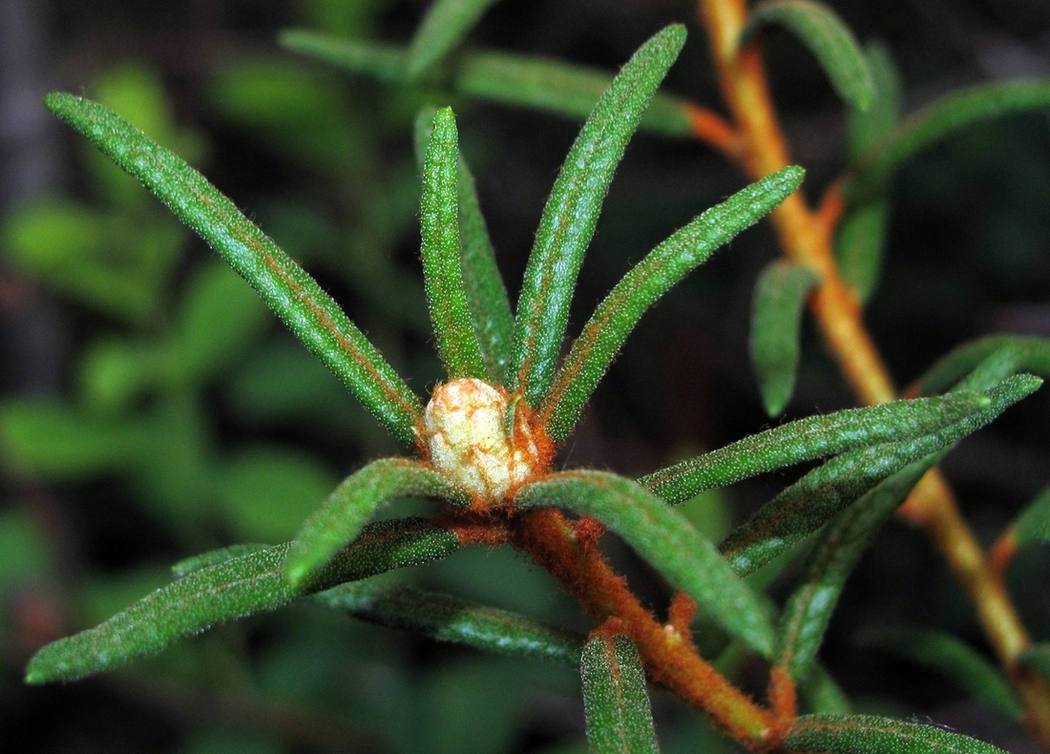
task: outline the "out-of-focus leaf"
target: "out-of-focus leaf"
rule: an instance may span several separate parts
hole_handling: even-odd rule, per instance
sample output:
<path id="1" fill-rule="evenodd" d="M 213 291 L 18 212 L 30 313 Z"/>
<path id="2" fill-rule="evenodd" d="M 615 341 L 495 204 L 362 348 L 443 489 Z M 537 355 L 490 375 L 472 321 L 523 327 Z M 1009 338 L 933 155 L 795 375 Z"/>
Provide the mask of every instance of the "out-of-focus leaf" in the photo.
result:
<path id="1" fill-rule="evenodd" d="M 635 551 L 675 587 L 689 594 L 723 628 L 765 656 L 772 650 L 773 632 L 763 604 L 756 594 L 733 573 L 714 545 L 695 530 L 684 517 L 670 508 L 660 499 L 635 483 L 616 475 L 594 471 L 568 471 L 549 476 L 547 480 L 528 485 L 518 493 L 514 505 L 520 510 L 544 507 L 560 507 L 597 519 L 623 538 Z"/>
<path id="2" fill-rule="evenodd" d="M 1050 486 L 1032 500 L 1010 526 L 1010 530 L 1016 547 L 1021 547 L 1031 542 L 1050 540 Z"/>
<path id="3" fill-rule="evenodd" d="M 777 24 L 791 31 L 815 56 L 841 99 L 856 109 L 867 110 L 874 96 L 874 86 L 867 62 L 852 33 L 834 11 L 823 3 L 810 0 L 768 0 L 756 6 L 741 34 L 741 42 L 746 43 L 761 28 L 770 24 Z"/>
<path id="4" fill-rule="evenodd" d="M 289 450 L 259 447 L 244 450 L 223 467 L 217 490 L 219 501 L 237 539 L 280 541 L 294 536 L 304 520 L 326 498 L 338 481 L 331 472 L 311 456 Z"/>
<path id="5" fill-rule="evenodd" d="M 163 382 L 170 364 L 167 351 L 163 344 L 125 339 L 112 338 L 91 344 L 80 362 L 80 383 L 84 404 L 95 415 L 119 415 L 139 398 Z"/>
<path id="6" fill-rule="evenodd" d="M 607 90 L 613 79 L 612 75 L 602 70 L 536 57 L 519 56 L 501 52 L 480 52 L 466 56 L 454 80 L 455 89 L 459 94 L 513 106 L 545 111 L 575 119 L 584 119 L 590 114 L 602 93 Z M 685 100 L 665 93 L 656 93 L 641 119 L 639 129 L 671 137 L 688 137 L 692 132 L 689 103 Z"/>
<path id="7" fill-rule="evenodd" d="M 804 708 L 811 712 L 816 713 L 849 714 L 853 711 L 852 706 L 845 694 L 834 679 L 818 660 L 811 663 L 809 671 L 806 676 L 798 685 L 799 696 Z"/>
<path id="8" fill-rule="evenodd" d="M 407 585 L 385 584 L 375 578 L 367 581 L 344 584 L 316 595 L 314 600 L 330 608 L 345 611 L 358 618 L 392 628 L 409 631 L 440 641 L 464 644 L 486 651 L 504 654 L 540 657 L 575 666 L 579 665 L 583 642 L 582 636 L 542 625 L 516 613 L 489 607 L 448 595 L 423 591 Z"/>
<path id="9" fill-rule="evenodd" d="M 643 112 L 685 42 L 685 28 L 675 24 L 656 34 L 632 56 L 596 105 L 569 152 L 543 212 L 527 265 L 515 321 L 515 378 L 508 387 L 519 390 L 529 405 L 537 406 L 548 391 L 568 320 L 569 306 L 583 257 L 595 230 L 597 219 L 615 170 Z"/>
<path id="10" fill-rule="evenodd" d="M 1008 681 L 1001 671 L 981 654 L 957 637 L 940 631 L 899 626 L 889 626 L 884 628 L 866 630 L 859 639 L 860 645 L 883 649 L 935 670 L 971 693 L 1008 719 L 1020 721 L 1024 713 L 1021 703 Z"/>
<path id="11" fill-rule="evenodd" d="M 39 525 L 24 511 L 14 508 L 10 508 L 0 511 L 0 594 L 4 593 L 9 585 L 25 579 L 33 579 L 43 577 L 49 570 L 51 560 L 47 543 Z"/>
<path id="12" fill-rule="evenodd" d="M 276 609 L 294 598 L 401 567 L 446 557 L 460 548 L 456 535 L 420 519 L 406 519 L 367 526 L 361 537 L 316 572 L 312 578 L 293 587 L 284 576 L 284 562 L 291 545 L 285 544 L 224 561 L 189 573 L 183 578 L 152 593 L 96 627 L 46 645 L 31 659 L 26 674 L 26 682 L 37 684 L 59 679 L 71 680 L 120 666 L 131 660 L 157 652 L 178 639 L 201 632 L 218 623 Z"/>
<path id="13" fill-rule="evenodd" d="M 856 164 L 843 187 L 843 194 L 849 203 L 861 204 L 873 195 L 881 192 L 896 170 L 916 154 L 940 139 L 974 122 L 1003 116 L 1011 113 L 1050 107 L 1050 81 L 1013 81 L 980 85 L 948 95 L 905 119 L 895 132 Z"/>
<path id="14" fill-rule="evenodd" d="M 1044 376 L 1050 375 L 1050 339 L 1030 336 L 1010 335 L 1003 334 L 989 336 L 964 343 L 936 362 L 915 384 L 919 394 L 929 395 L 942 392 L 950 388 L 993 356 L 1002 364 L 996 368 L 1002 375 L 1018 371 L 1025 371 Z"/>
<path id="15" fill-rule="evenodd" d="M 819 281 L 817 275 L 806 267 L 787 261 L 775 261 L 765 268 L 757 281 L 753 298 L 750 340 L 750 354 L 752 363 L 758 377 L 760 390 L 767 414 L 772 417 L 781 414 L 792 395 L 800 353 L 801 320 L 806 298 Z"/>
<path id="16" fill-rule="evenodd" d="M 900 401 L 869 407 L 850 409 L 794 421 L 750 436 L 711 452 L 676 464 L 637 480 L 670 504 L 678 504 L 707 489 L 723 487 L 746 478 L 802 462 L 833 455 L 879 443 L 914 439 L 949 426 L 980 407 L 984 400 L 982 394 L 957 392 L 931 402 L 927 399 Z"/>
<path id="17" fill-rule="evenodd" d="M 489 7 L 495 4 L 499 0 L 434 0 L 414 36 L 409 49 L 405 75 L 414 79 L 444 57 L 470 30 Z"/>
<path id="18" fill-rule="evenodd" d="M 180 378 L 188 383 L 205 379 L 229 364 L 258 336 L 268 319 L 265 305 L 249 286 L 225 264 L 215 261 L 205 266 L 195 275 L 186 292 L 176 326 L 176 334 L 172 357 Z"/>
<path id="19" fill-rule="evenodd" d="M 331 558 L 354 539 L 379 506 L 398 496 L 430 496 L 458 502 L 465 505 L 468 501 L 464 493 L 453 485 L 447 478 L 419 462 L 400 458 L 378 460 L 346 478 L 328 497 L 321 506 L 302 526 L 289 553 L 285 569 L 290 582 L 297 585 L 311 580 L 314 573 L 324 568 Z"/>
<path id="20" fill-rule="evenodd" d="M 667 291 L 693 269 L 708 259 L 712 253 L 740 232 L 756 222 L 798 188 L 804 173 L 801 168 L 788 167 L 747 187 L 724 202 L 708 210 L 660 244 L 628 272 L 599 305 L 572 347 L 540 409 L 540 414 L 549 435 L 557 441 L 566 438 L 574 428 L 583 407 L 626 339 L 644 313 Z"/>
<path id="21" fill-rule="evenodd" d="M 885 480 L 829 522 L 811 549 L 802 583 L 790 597 L 784 609 L 781 621 L 776 664 L 786 668 L 791 678 L 797 682 L 807 676 L 847 579 L 874 536 L 904 500 L 926 472 L 936 464 L 941 454 L 935 454 L 903 469 Z"/>
<path id="22" fill-rule="evenodd" d="M 1031 645 L 1018 654 L 1018 661 L 1037 671 L 1048 682 L 1050 682 L 1050 643 L 1041 643 Z"/>
<path id="23" fill-rule="evenodd" d="M 582 654 L 581 669 L 587 736 L 591 752 L 595 754 L 655 754 L 659 751 L 654 728 L 644 672 L 638 652 L 633 643 L 626 636 L 597 634 L 587 641 Z"/>
<path id="24" fill-rule="evenodd" d="M 486 370 L 465 289 L 461 263 L 458 200 L 458 137 L 455 118 L 450 108 L 442 108 L 435 115 L 424 158 L 420 221 L 422 241 L 421 252 L 425 278 L 427 299 L 439 354 L 451 379 L 486 376 Z"/>
<path id="25" fill-rule="evenodd" d="M 821 752 L 827 754 L 1007 754 L 1002 749 L 963 735 L 947 731 L 942 728 L 871 715 L 850 715 L 821 714 L 798 717 L 784 740 L 785 748 L 799 752 Z"/>
<path id="26" fill-rule="evenodd" d="M 1027 396 L 1042 384 L 1042 380 L 1030 375 L 1019 375 L 1004 380 L 987 392 L 988 402 L 973 411 L 965 418 L 940 430 L 911 441 L 880 444 L 844 453 L 810 472 L 763 507 L 746 523 L 719 545 L 735 571 L 744 574 L 750 573 L 819 528 L 883 479 L 908 465 L 946 447 L 991 421 L 1009 406 Z"/>
<path id="27" fill-rule="evenodd" d="M 142 423 L 90 417 L 58 401 L 47 399 L 9 401 L 0 407 L 0 441 L 3 447 L 4 462 L 16 471 L 55 480 L 69 479 L 127 468 L 135 462 L 144 443 L 148 442 L 151 428 Z"/>
<path id="28" fill-rule="evenodd" d="M 864 110 L 853 108 L 847 112 L 847 142 L 850 159 L 857 159 L 884 140 L 900 120 L 902 92 L 899 72 L 888 48 L 876 42 L 866 45 L 864 52 L 865 60 L 872 77 L 873 87 L 873 96 L 870 106 Z"/>
<path id="29" fill-rule="evenodd" d="M 95 103 L 60 92 L 47 95 L 45 102 L 54 113 L 92 140 L 98 147 L 164 201 L 181 220 L 196 231 L 249 282 L 301 340 L 338 375 L 357 396 L 402 442 L 411 443 L 415 440 L 414 428 L 421 418 L 422 406 L 414 393 L 320 286 L 251 222 L 232 203 L 179 157 L 163 148 L 122 119 Z"/>
<path id="30" fill-rule="evenodd" d="M 853 290 L 862 302 L 866 302 L 874 292 L 878 284 L 881 273 L 890 212 L 890 200 L 884 195 L 851 208 L 845 213 L 837 229 L 835 243 L 837 264 L 842 278 Z"/>
<path id="31" fill-rule="evenodd" d="M 283 32 L 279 37 L 280 44 L 288 49 L 342 68 L 372 76 L 385 83 L 397 83 L 404 78 L 407 53 L 404 48 L 394 45 L 378 43 L 362 40 L 351 40 L 334 37 L 328 34 L 302 29 L 294 29 Z"/>

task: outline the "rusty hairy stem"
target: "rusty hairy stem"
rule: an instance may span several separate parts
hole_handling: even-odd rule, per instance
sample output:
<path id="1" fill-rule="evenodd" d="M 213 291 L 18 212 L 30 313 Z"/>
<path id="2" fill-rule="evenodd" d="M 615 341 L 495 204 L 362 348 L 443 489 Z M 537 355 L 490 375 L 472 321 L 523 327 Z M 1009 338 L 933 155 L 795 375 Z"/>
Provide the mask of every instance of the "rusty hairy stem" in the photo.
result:
<path id="1" fill-rule="evenodd" d="M 1050 686 L 1017 663 L 1018 654 L 1031 642 L 1005 589 L 958 510 L 953 494 L 936 468 L 922 479 L 901 511 L 902 518 L 926 531 L 975 605 L 978 617 L 988 638 L 1023 701 L 1028 727 L 1050 749 Z M 813 270 L 821 280 L 809 303 L 827 345 L 861 404 L 869 405 L 893 400 L 898 397 L 889 374 L 862 321 L 861 303 L 839 277 L 832 250 L 833 232 L 844 207 L 836 186 L 831 187 L 815 212 L 797 192 L 770 215 L 785 256 Z M 739 140 L 737 161 L 751 179 L 756 180 L 792 163 L 769 92 L 758 42 L 739 47 L 738 39 L 747 19 L 746 0 L 697 0 L 700 17 L 706 27 L 720 85 L 731 114 L 729 129 Z M 709 134 L 697 133 L 699 139 L 710 142 Z"/>

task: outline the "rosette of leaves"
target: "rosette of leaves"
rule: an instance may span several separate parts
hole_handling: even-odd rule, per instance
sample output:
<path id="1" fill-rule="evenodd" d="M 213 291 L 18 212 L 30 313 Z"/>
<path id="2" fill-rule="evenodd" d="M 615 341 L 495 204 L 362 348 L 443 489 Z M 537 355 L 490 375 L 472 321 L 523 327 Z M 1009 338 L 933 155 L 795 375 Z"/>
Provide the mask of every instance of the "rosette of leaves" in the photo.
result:
<path id="1" fill-rule="evenodd" d="M 1026 374 L 959 386 L 948 394 L 794 421 L 635 480 L 595 470 L 557 470 L 557 448 L 570 436 L 589 397 L 642 314 L 677 282 L 797 189 L 804 173 L 792 166 L 756 182 L 695 218 L 649 252 L 601 302 L 561 360 L 570 299 L 609 184 L 630 137 L 686 38 L 682 26 L 670 26 L 643 45 L 602 94 L 579 134 L 550 193 L 513 313 L 466 166 L 458 154 L 456 120 L 448 107 L 421 119 L 419 141 L 424 144 L 421 219 L 425 286 L 437 348 L 449 376 L 425 404 L 319 285 L 194 169 L 111 112 L 87 100 L 64 94 L 49 94 L 46 105 L 154 193 L 252 285 L 267 304 L 411 453 L 375 461 L 347 477 L 306 521 L 295 541 L 275 546 L 237 545 L 176 564 L 177 579 L 96 627 L 44 647 L 29 663 L 28 682 L 75 679 L 122 665 L 224 621 L 278 608 L 301 596 L 374 622 L 499 652 L 545 657 L 581 667 L 589 739 L 596 752 L 657 750 L 645 684 L 647 676 L 703 710 L 730 735 L 751 749 L 846 750 L 867 736 L 884 748 L 903 741 L 945 750 L 963 741 L 968 752 L 992 749 L 971 739 L 877 718 L 848 716 L 795 717 L 795 683 L 834 685 L 813 661 L 844 579 L 866 545 L 921 475 L 947 448 L 1037 388 L 1041 381 Z M 597 627 L 589 639 L 517 615 L 443 595 L 388 585 L 381 573 L 433 561 L 477 544 L 513 545 L 552 573 L 592 616 Z M 699 533 L 672 506 L 707 490 L 792 464 L 826 458 L 717 546 Z M 723 636 L 774 662 L 768 707 L 758 705 L 716 671 L 693 643 L 689 625 L 697 606 Z M 666 626 L 642 605 L 608 564 L 598 544 L 606 529 L 618 535 L 677 591 Z M 743 576 L 817 534 L 810 570 L 780 620 Z M 431 497 L 442 505 L 435 515 L 369 523 L 378 508 L 407 495 Z"/>

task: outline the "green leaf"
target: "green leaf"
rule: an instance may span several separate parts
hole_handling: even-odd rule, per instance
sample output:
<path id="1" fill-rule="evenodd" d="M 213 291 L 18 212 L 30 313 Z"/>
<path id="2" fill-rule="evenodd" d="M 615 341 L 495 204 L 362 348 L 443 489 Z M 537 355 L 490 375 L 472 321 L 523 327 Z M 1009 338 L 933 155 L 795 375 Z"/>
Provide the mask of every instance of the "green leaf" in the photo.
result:
<path id="1" fill-rule="evenodd" d="M 1020 652 L 1017 659 L 1021 663 L 1031 668 L 1037 672 L 1048 682 L 1050 682 L 1050 644 L 1046 643 L 1040 643 L 1031 645 Z"/>
<path id="2" fill-rule="evenodd" d="M 810 472 L 763 507 L 746 523 L 731 534 L 720 546 L 735 571 L 742 574 L 750 573 L 815 531 L 886 477 L 930 454 L 949 446 L 992 420 L 1008 407 L 1037 389 L 1042 383 L 1041 379 L 1028 375 L 1019 375 L 1005 380 L 987 392 L 989 402 L 974 410 L 967 417 L 940 430 L 913 440 L 881 444 L 846 452 Z"/>
<path id="3" fill-rule="evenodd" d="M 1050 107 L 1050 81 L 1018 81 L 980 85 L 948 95 L 907 118 L 888 139 L 884 140 L 852 169 L 843 187 L 843 194 L 849 203 L 863 203 L 869 197 L 882 191 L 896 170 L 913 156 L 937 141 L 974 122 L 1003 116 L 1011 113 Z"/>
<path id="4" fill-rule="evenodd" d="M 312 58 L 352 71 L 369 75 L 385 83 L 399 83 L 404 77 L 407 54 L 403 47 L 362 40 L 350 40 L 315 31 L 302 29 L 291 29 L 281 33 L 278 38 L 279 44 L 285 48 Z"/>
<path id="5" fill-rule="evenodd" d="M 810 666 L 810 670 L 797 686 L 801 702 L 806 709 L 816 713 L 850 714 L 853 710 L 850 702 L 836 681 L 819 661 L 814 660 Z"/>
<path id="6" fill-rule="evenodd" d="M 821 714 L 798 717 L 783 742 L 785 748 L 799 752 L 820 752 L 832 754 L 1007 754 L 1003 750 L 972 738 L 936 727 L 871 715 L 850 715 Z"/>
<path id="7" fill-rule="evenodd" d="M 195 555 L 179 561 L 171 566 L 172 575 L 178 580 L 194 572 L 209 567 L 218 565 L 227 561 L 271 549 L 270 545 L 259 543 L 241 543 Z"/>
<path id="8" fill-rule="evenodd" d="M 216 261 L 206 265 L 195 274 L 186 292 L 178 317 L 172 355 L 179 378 L 186 382 L 197 382 L 215 374 L 242 355 L 243 351 L 262 331 L 268 319 L 265 307 L 251 289 L 226 265 Z"/>
<path id="9" fill-rule="evenodd" d="M 439 352 L 450 378 L 484 377 L 486 372 L 466 295 L 461 267 L 458 200 L 458 139 L 455 118 L 450 108 L 443 108 L 435 114 L 431 135 L 424 159 L 420 225 L 422 238 L 421 251 L 429 309 Z"/>
<path id="10" fill-rule="evenodd" d="M 358 540 L 342 551 L 308 580 L 294 586 L 284 577 L 284 562 L 292 544 L 285 544 L 224 561 L 188 573 L 185 577 L 150 594 L 98 626 L 47 645 L 32 658 L 27 669 L 26 682 L 37 684 L 59 679 L 72 680 L 118 667 L 136 658 L 156 653 L 176 640 L 202 632 L 215 624 L 275 609 L 297 597 L 401 567 L 419 564 L 446 557 L 460 548 L 455 533 L 435 527 L 424 519 L 406 519 L 367 526 Z"/>
<path id="11" fill-rule="evenodd" d="M 548 433 L 554 440 L 562 440 L 570 434 L 583 407 L 626 339 L 646 310 L 675 284 L 738 233 L 756 222 L 797 189 L 805 172 L 801 168 L 788 167 L 749 186 L 722 203 L 708 210 L 660 244 L 624 276 L 600 304 L 573 345 L 540 410 Z"/>
<path id="12" fill-rule="evenodd" d="M 770 24 L 780 25 L 792 32 L 815 56 L 841 99 L 856 109 L 867 110 L 874 96 L 874 84 L 866 60 L 852 33 L 834 11 L 825 4 L 808 0 L 769 0 L 756 6 L 741 34 L 741 43 L 746 43 L 763 27 Z"/>
<path id="13" fill-rule="evenodd" d="M 881 273 L 891 206 L 887 195 L 880 196 L 847 210 L 837 228 L 835 242 L 836 261 L 842 278 L 853 290 L 862 303 L 868 301 L 877 287 Z"/>
<path id="14" fill-rule="evenodd" d="M 581 669 L 586 726 L 589 749 L 594 754 L 654 754 L 659 751 L 654 728 L 644 672 L 638 652 L 627 636 L 598 634 L 588 640 L 582 654 Z"/>
<path id="15" fill-rule="evenodd" d="M 690 595 L 727 631 L 765 656 L 769 656 L 773 645 L 773 632 L 761 600 L 729 567 L 712 543 L 696 531 L 682 515 L 668 507 L 662 500 L 630 480 L 613 474 L 594 471 L 568 471 L 552 475 L 545 480 L 523 487 L 516 496 L 515 507 L 520 510 L 544 507 L 560 507 L 597 519 L 620 536 L 647 562 L 658 571 L 675 587 Z"/>
<path id="16" fill-rule="evenodd" d="M 391 458 L 376 461 L 348 477 L 330 494 L 321 507 L 303 524 L 288 555 L 285 571 L 291 584 L 298 585 L 308 580 L 345 546 L 354 539 L 368 520 L 382 504 L 395 497 L 414 495 L 436 497 L 464 504 L 468 502 L 467 497 L 442 475 L 418 462 L 407 459 Z"/>
<path id="17" fill-rule="evenodd" d="M 419 400 L 373 346 L 318 284 L 253 224 L 233 204 L 182 159 L 156 144 L 117 115 L 90 101 L 63 93 L 52 93 L 44 101 L 54 113 L 92 140 L 100 149 L 157 195 L 181 220 L 192 228 L 240 273 L 309 348 L 337 374 L 357 396 L 402 442 L 411 443 L 415 440 L 414 427 L 421 422 L 422 408 Z"/>
<path id="18" fill-rule="evenodd" d="M 932 399 L 903 400 L 875 406 L 845 410 L 798 420 L 749 436 L 722 448 L 668 467 L 639 479 L 639 483 L 671 504 L 681 503 L 707 489 L 723 487 L 746 478 L 795 464 L 837 454 L 872 444 L 915 439 L 949 426 L 980 407 L 985 398 L 978 392 L 959 392 Z"/>
<path id="19" fill-rule="evenodd" d="M 495 260 L 495 255 L 477 196 L 474 179 L 461 153 L 458 164 L 459 227 L 462 247 L 461 268 L 467 303 L 489 382 L 500 386 L 508 381 L 512 350 L 514 324 L 506 289 Z M 415 129 L 417 155 L 422 159 L 431 135 L 436 108 L 425 107 L 417 114 Z"/>
<path id="20" fill-rule="evenodd" d="M 465 96 L 533 110 L 546 111 L 581 121 L 590 114 L 601 96 L 610 86 L 613 76 L 606 71 L 533 56 L 519 56 L 501 52 L 479 52 L 465 57 L 454 79 L 455 91 Z M 639 128 L 645 131 L 673 137 L 688 137 L 693 133 L 690 115 L 691 105 L 686 100 L 664 93 L 656 93 L 641 118 Z"/>
<path id="21" fill-rule="evenodd" d="M 444 57 L 470 30 L 489 7 L 495 4 L 499 0 L 434 0 L 414 36 L 409 49 L 406 67 L 406 75 L 413 80 Z"/>
<path id="22" fill-rule="evenodd" d="M 992 335 L 963 344 L 935 363 L 926 374 L 917 381 L 916 386 L 920 394 L 929 395 L 945 391 L 973 372 L 976 368 L 994 357 L 997 364 L 995 372 L 1004 375 L 1021 370 L 1044 376 L 1050 375 L 1050 339 L 1029 336 L 1009 335 Z M 990 363 L 985 368 L 992 368 Z"/>
<path id="23" fill-rule="evenodd" d="M 866 45 L 864 52 L 865 60 L 873 81 L 873 96 L 870 106 L 864 110 L 853 108 L 847 111 L 847 142 L 850 159 L 856 160 L 881 143 L 898 124 L 902 108 L 902 90 L 899 72 L 888 48 L 876 42 Z"/>
<path id="24" fill-rule="evenodd" d="M 1050 487 L 1047 487 L 1028 503 L 1021 513 L 1009 527 L 1016 547 L 1020 547 L 1035 541 L 1050 541 Z"/>
<path id="25" fill-rule="evenodd" d="M 448 595 L 428 592 L 406 585 L 386 584 L 374 578 L 366 581 L 344 584 L 316 595 L 313 599 L 329 608 L 345 611 L 356 617 L 391 628 L 413 632 L 439 641 L 457 643 L 496 653 L 551 659 L 572 666 L 579 665 L 583 641 L 582 636 L 542 625 L 516 613 L 489 607 Z"/>
<path id="26" fill-rule="evenodd" d="M 1020 722 L 1024 714 L 1024 709 L 1009 682 L 1000 670 L 981 654 L 957 637 L 940 631 L 899 626 L 864 631 L 858 642 L 863 646 L 883 649 L 937 671 L 974 695 L 1006 718 Z"/>
<path id="27" fill-rule="evenodd" d="M 802 315 L 807 297 L 819 281 L 818 276 L 809 268 L 787 261 L 775 261 L 767 266 L 760 275 L 756 285 L 752 305 L 750 348 L 751 361 L 756 372 L 767 415 L 773 417 L 782 413 L 792 395 L 800 353 L 800 335 Z"/>
<path id="28" fill-rule="evenodd" d="M 604 198 L 614 172 L 643 111 L 684 44 L 685 28 L 675 24 L 658 33 L 634 54 L 599 101 L 570 150 L 544 209 L 526 270 L 515 323 L 515 370 L 517 384 L 508 386 L 521 392 L 530 405 L 537 406 L 547 392 L 566 328 L 570 301 L 584 253 L 591 240 Z"/>
<path id="29" fill-rule="evenodd" d="M 793 680 L 803 679 L 809 672 L 845 583 L 856 564 L 867 549 L 874 536 L 904 500 L 925 473 L 937 463 L 941 454 L 933 454 L 887 478 L 828 523 L 811 549 L 801 585 L 788 600 L 781 621 L 777 664 L 786 668 Z"/>

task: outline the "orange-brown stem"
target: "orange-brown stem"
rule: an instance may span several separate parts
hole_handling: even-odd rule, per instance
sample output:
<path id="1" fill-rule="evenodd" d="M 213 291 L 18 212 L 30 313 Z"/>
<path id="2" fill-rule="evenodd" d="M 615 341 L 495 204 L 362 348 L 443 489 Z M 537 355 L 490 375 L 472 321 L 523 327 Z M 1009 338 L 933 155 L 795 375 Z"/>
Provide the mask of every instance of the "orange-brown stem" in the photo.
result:
<path id="1" fill-rule="evenodd" d="M 637 600 L 627 587 L 626 582 L 607 565 L 593 539 L 578 537 L 574 525 L 555 509 L 543 509 L 526 513 L 512 523 L 512 542 L 554 576 L 580 603 L 599 625 L 629 636 L 638 647 L 644 666 L 652 679 L 668 687 L 687 702 L 707 711 L 711 718 L 736 740 L 755 751 L 769 751 L 776 747 L 785 732 L 784 727 L 774 714 L 758 705 L 721 675 L 696 652 L 691 642 L 676 631 L 668 631 Z"/>
<path id="2" fill-rule="evenodd" d="M 832 251 L 833 230 L 844 208 L 836 186 L 826 193 L 818 212 L 812 212 L 799 192 L 788 199 L 770 216 L 786 256 L 818 273 L 820 284 L 809 302 L 828 346 L 862 404 L 876 404 L 896 399 L 896 390 L 880 356 L 863 325 L 859 300 L 839 277 Z M 1018 666 L 1017 655 L 1030 641 L 1008 595 L 958 511 L 957 503 L 936 469 L 922 480 L 901 512 L 904 518 L 926 530 L 975 604 L 984 630 L 1023 700 L 1030 729 L 1050 748 L 1050 685 Z M 744 142 L 739 162 L 752 179 L 759 179 L 791 163 L 789 153 L 770 96 L 758 45 L 737 46 L 747 18 L 746 0 L 698 0 L 700 15 L 707 28 L 720 84 L 732 116 L 734 130 Z"/>

